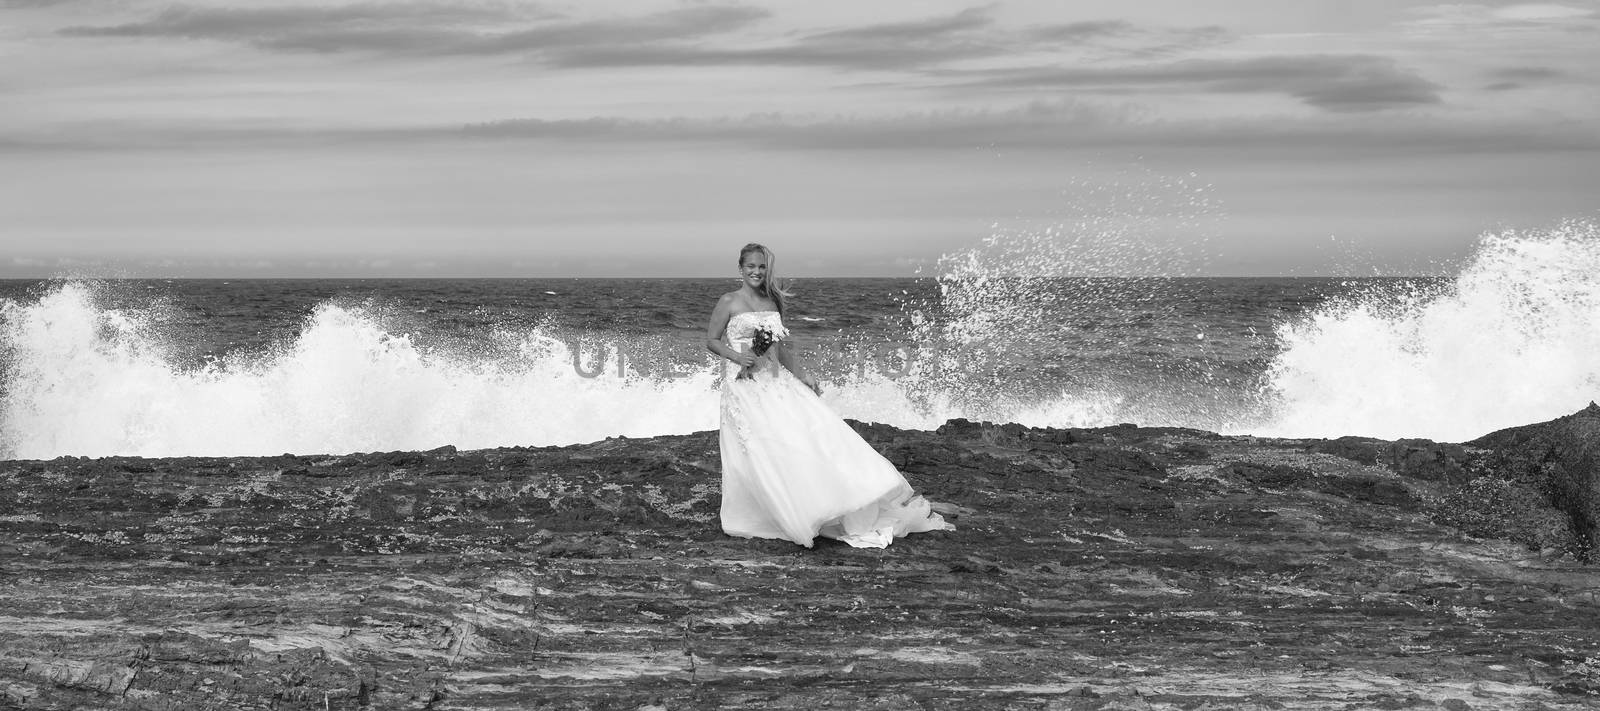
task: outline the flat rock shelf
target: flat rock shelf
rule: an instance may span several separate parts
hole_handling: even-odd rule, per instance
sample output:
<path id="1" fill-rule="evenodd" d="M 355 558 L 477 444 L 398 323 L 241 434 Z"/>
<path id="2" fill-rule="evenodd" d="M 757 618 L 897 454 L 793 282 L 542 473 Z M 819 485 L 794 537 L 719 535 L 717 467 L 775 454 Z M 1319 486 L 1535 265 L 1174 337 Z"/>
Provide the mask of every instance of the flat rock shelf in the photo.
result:
<path id="1" fill-rule="evenodd" d="M 856 424 L 959 529 L 913 536 L 880 550 L 728 538 L 718 528 L 719 478 L 715 432 L 558 447 L 313 456 L 0 461 L 0 708 L 43 709 L 1422 709 L 1600 709 L 1600 569 L 1592 564 L 1599 408 L 1460 444 L 1362 439 L 1268 439 L 1165 428 L 1035 429 L 954 420 L 933 433 Z"/>

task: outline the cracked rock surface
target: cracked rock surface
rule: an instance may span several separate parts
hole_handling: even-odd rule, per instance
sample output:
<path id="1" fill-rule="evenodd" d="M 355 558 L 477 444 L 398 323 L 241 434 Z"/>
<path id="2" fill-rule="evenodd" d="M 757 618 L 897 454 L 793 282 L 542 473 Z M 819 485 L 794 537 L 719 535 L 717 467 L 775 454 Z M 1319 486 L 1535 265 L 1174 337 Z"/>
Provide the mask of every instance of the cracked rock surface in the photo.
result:
<path id="1" fill-rule="evenodd" d="M 1593 517 L 1600 407 L 1461 445 L 1421 441 L 1263 439 L 1166 428 L 1035 429 L 953 421 L 933 433 L 856 425 L 959 529 L 912 536 L 881 550 L 729 538 L 719 532 L 716 433 L 602 441 L 573 447 L 248 458 L 82 459 L 0 462 L 0 708 L 45 709 L 1037 709 L 1600 709 L 1600 569 L 1590 563 Z"/>

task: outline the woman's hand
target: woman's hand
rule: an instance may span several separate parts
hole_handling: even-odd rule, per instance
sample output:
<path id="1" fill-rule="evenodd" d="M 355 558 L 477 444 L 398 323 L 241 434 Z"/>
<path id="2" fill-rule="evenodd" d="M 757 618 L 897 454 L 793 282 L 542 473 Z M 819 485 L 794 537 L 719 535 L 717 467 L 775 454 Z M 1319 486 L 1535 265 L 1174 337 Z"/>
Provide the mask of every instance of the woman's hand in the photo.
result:
<path id="1" fill-rule="evenodd" d="M 738 379 L 748 379 L 753 377 L 752 368 L 756 364 L 758 357 L 749 351 L 741 351 L 736 353 L 730 360 L 741 368 L 736 377 Z"/>

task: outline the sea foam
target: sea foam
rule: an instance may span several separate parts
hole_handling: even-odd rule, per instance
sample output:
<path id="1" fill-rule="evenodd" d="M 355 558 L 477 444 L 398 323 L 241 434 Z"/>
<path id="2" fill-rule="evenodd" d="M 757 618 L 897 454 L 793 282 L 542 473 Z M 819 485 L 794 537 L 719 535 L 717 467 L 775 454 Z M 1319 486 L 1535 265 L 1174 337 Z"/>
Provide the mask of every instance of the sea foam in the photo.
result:
<path id="1" fill-rule="evenodd" d="M 1544 230 L 1509 230 L 1483 236 L 1466 267 L 1440 289 L 1429 293 L 1371 293 L 1326 304 L 1307 317 L 1282 324 L 1278 330 L 1279 351 L 1268 370 L 1272 413 L 1259 432 L 1287 436 L 1363 435 L 1384 438 L 1423 437 L 1447 441 L 1468 440 L 1501 428 L 1551 419 L 1574 411 L 1600 396 L 1600 225 L 1575 220 Z"/>
<path id="2" fill-rule="evenodd" d="M 588 372 L 616 372 L 617 349 L 573 354 L 580 345 L 533 331 L 498 336 L 507 342 L 479 353 L 421 348 L 408 336 L 389 333 L 363 309 L 324 303 L 309 317 L 293 341 L 262 352 L 238 355 L 197 367 L 176 366 L 145 315 L 99 306 L 91 284 L 68 282 L 51 290 L 34 303 L 0 302 L 0 348 L 6 376 L 0 407 L 0 457 L 47 458 L 61 455 L 104 456 L 256 455 L 428 449 L 448 444 L 463 448 L 574 443 L 614 436 L 650 436 L 716 428 L 717 406 L 713 368 L 688 369 L 678 377 L 583 377 L 574 358 Z"/>
<path id="3" fill-rule="evenodd" d="M 641 364 L 618 352 L 616 337 L 591 332 L 584 340 L 540 326 L 507 326 L 456 347 L 425 345 L 387 322 L 380 310 L 335 300 L 317 306 L 292 336 L 275 345 L 197 364 L 179 355 L 157 305 L 143 310 L 107 306 L 95 283 L 67 281 L 48 287 L 29 300 L 0 300 L 0 457 L 262 455 L 568 444 L 616 436 L 641 437 L 716 429 L 722 365 L 679 352 Z M 1035 327 L 1039 298 L 1016 282 L 988 281 L 964 266 L 943 292 L 945 320 L 911 324 L 903 343 L 931 355 L 898 374 L 871 367 L 825 370 L 825 401 L 844 417 L 928 430 L 956 417 L 1054 427 L 1099 426 L 1128 422 L 1291 437 L 1421 437 L 1460 442 L 1502 427 L 1557 418 L 1600 396 L 1600 227 L 1578 220 L 1549 229 L 1489 233 L 1460 273 L 1429 290 L 1359 292 L 1283 318 L 1273 339 L 1263 339 L 1261 376 L 1216 404 L 1180 388 L 1207 375 L 1144 372 L 1124 358 L 1110 371 L 1074 381 L 1018 372 L 993 356 L 996 339 L 1019 333 L 1049 341 L 1058 337 Z M 1105 282 L 1097 299 L 1109 303 L 1135 297 L 1126 282 Z"/>
<path id="4" fill-rule="evenodd" d="M 292 337 L 277 346 L 186 364 L 163 334 L 161 308 L 109 308 L 94 282 L 55 283 L 32 302 L 0 300 L 0 459 L 40 459 L 61 456 L 233 456 L 431 449 L 445 444 L 465 448 L 560 445 L 604 439 L 690 433 L 718 428 L 721 364 L 650 352 L 647 345 L 594 334 L 579 338 L 538 327 L 500 330 L 483 341 L 453 348 L 421 346 L 411 334 L 390 332 L 380 309 L 329 301 L 315 308 Z M 1114 395 L 1060 392 L 1043 399 L 982 397 L 973 368 L 916 369 L 901 378 L 863 367 L 826 376 L 824 400 L 842 416 L 912 428 L 934 428 L 951 418 L 1014 420 L 1033 425 L 1095 425 L 1113 418 Z"/>

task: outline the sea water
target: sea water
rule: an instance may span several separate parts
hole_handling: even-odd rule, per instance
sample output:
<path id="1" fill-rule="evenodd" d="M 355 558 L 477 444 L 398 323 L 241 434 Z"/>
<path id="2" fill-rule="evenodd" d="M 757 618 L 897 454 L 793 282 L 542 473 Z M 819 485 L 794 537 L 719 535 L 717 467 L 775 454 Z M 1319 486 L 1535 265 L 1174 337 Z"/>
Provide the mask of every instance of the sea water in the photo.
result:
<path id="1" fill-rule="evenodd" d="M 928 429 L 955 417 L 1056 427 L 1137 423 L 1276 436 L 1470 439 L 1492 430 L 1567 415 L 1600 395 L 1600 228 L 1578 220 L 1547 229 L 1485 234 L 1472 258 L 1452 276 L 1406 278 L 1239 278 L 1062 276 L 1051 260 L 1070 252 L 1059 234 L 1005 235 L 947 259 L 920 279 L 793 279 L 789 323 L 798 352 L 825 384 L 824 400 L 844 417 Z M 640 437 L 715 429 L 723 368 L 705 349 L 707 320 L 719 294 L 738 287 L 728 279 L 97 280 L 0 281 L 0 457 L 254 455 L 566 444 L 617 436 Z"/>

